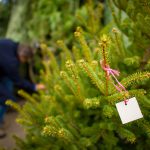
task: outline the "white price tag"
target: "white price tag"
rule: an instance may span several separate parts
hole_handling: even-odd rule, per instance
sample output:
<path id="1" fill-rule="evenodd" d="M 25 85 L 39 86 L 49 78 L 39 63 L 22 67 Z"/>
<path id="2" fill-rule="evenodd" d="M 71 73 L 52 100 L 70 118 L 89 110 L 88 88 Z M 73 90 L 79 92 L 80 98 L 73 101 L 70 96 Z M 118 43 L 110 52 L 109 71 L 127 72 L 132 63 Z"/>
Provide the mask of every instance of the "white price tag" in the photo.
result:
<path id="1" fill-rule="evenodd" d="M 135 97 L 128 99 L 127 105 L 126 106 L 124 101 L 117 103 L 116 102 L 116 107 L 120 117 L 123 124 L 125 124 L 132 121 L 142 118 L 143 116 L 141 112 L 140 108 L 137 101 Z"/>

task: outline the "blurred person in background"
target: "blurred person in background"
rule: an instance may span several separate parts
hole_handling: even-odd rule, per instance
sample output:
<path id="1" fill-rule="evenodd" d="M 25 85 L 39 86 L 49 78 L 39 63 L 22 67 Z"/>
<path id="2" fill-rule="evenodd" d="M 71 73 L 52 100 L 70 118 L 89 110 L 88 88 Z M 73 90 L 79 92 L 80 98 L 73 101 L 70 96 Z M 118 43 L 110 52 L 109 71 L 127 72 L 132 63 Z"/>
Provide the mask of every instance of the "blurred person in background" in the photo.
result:
<path id="1" fill-rule="evenodd" d="M 28 81 L 21 78 L 19 74 L 19 64 L 21 63 L 25 63 L 31 60 L 34 54 L 33 50 L 30 46 L 19 43 L 17 43 L 11 40 L 7 39 L 1 39 L 0 42 L 0 138 L 4 137 L 6 134 L 4 128 L 4 116 L 7 110 L 8 106 L 5 105 L 6 100 L 11 100 L 16 101 L 16 99 L 14 95 L 13 90 L 14 85 L 27 91 L 32 92 L 36 92 L 36 91 L 45 89 L 45 86 L 42 84 L 34 84 Z"/>

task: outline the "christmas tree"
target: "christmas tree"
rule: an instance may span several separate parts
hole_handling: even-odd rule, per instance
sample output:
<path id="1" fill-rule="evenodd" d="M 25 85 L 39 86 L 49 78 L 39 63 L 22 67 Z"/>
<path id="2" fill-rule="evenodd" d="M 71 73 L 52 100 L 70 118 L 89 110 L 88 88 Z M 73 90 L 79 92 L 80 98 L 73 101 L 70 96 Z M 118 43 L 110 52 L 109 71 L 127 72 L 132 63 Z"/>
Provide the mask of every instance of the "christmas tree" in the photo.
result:
<path id="1" fill-rule="evenodd" d="M 148 67 L 148 60 L 145 66 L 141 66 L 141 53 L 144 55 L 147 45 L 144 34 L 140 34 L 141 44 L 143 47 L 143 51 L 138 52 L 138 42 L 134 39 L 138 38 L 135 31 L 129 27 L 128 29 L 132 30 L 132 34 L 126 34 L 127 41 L 124 37 L 123 27 L 119 23 L 117 24 L 120 31 L 114 27 L 109 33 L 109 30 L 112 25 L 112 22 L 102 29 L 95 22 L 85 29 L 84 30 L 80 27 L 77 28 L 74 34 L 75 38 L 73 46 L 68 48 L 62 40 L 58 40 L 57 44 L 61 51 L 61 53 L 57 58 L 46 44 L 41 44 L 41 48 L 43 53 L 43 62 L 44 68 L 41 72 L 41 80 L 46 86 L 46 91 L 42 91 L 37 94 L 30 95 L 21 90 L 19 94 L 28 100 L 22 108 L 15 103 L 7 100 L 7 103 L 15 108 L 19 111 L 20 115 L 16 122 L 20 123 L 23 126 L 26 132 L 26 136 L 25 140 L 15 137 L 19 150 L 51 150 L 88 150 L 115 150 L 128 149 L 130 148 L 139 150 L 150 148 L 149 140 L 150 136 L 149 107 L 149 91 L 148 80 L 150 77 L 150 72 L 144 70 Z M 122 124 L 115 105 L 118 102 L 128 99 L 136 96 L 144 117 L 144 118 L 126 124 Z M 118 86 L 113 77 L 107 71 L 112 68 L 120 71 L 120 75 L 117 79 L 120 81 Z M 130 1 L 126 1 L 126 3 L 122 3 L 118 1 L 114 1 L 115 5 L 111 3 L 109 3 L 111 9 L 114 10 L 116 4 L 121 12 L 124 4 L 131 6 Z M 138 9 L 139 5 L 134 5 L 135 11 L 143 11 Z M 120 89 L 123 84 L 124 90 L 117 91 L 116 87 Z M 113 12 L 115 21 L 117 21 L 117 16 Z M 139 32 L 143 33 L 143 30 L 139 29 Z M 93 14 L 93 21 L 95 21 Z"/>

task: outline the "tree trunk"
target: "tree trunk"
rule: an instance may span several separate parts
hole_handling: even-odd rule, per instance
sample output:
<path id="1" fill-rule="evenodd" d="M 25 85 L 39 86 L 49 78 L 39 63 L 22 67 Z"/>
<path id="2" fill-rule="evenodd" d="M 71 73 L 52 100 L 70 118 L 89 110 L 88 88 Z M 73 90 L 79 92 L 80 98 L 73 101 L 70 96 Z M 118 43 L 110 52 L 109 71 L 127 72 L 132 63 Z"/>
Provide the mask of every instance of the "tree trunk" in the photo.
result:
<path id="1" fill-rule="evenodd" d="M 12 11 L 6 34 L 6 38 L 10 38 L 16 41 L 24 41 L 26 39 L 27 35 L 26 32 L 27 34 L 26 27 L 26 22 L 24 22 L 26 17 L 28 5 L 29 4 L 29 0 L 17 0 L 12 9 Z"/>

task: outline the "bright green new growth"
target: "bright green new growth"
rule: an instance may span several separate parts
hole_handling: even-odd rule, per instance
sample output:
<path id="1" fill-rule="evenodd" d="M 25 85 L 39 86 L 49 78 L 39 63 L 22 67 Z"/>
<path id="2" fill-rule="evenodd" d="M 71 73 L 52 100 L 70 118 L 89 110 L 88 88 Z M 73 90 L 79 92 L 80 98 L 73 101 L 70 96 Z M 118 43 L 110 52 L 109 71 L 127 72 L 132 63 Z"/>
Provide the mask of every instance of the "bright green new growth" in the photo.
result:
<path id="1" fill-rule="evenodd" d="M 27 147 L 31 149 L 31 144 L 35 149 L 42 148 L 45 150 L 54 149 L 78 150 L 95 149 L 100 149 L 104 146 L 104 149 L 112 149 L 120 147 L 116 144 L 120 141 L 127 141 L 133 143 L 138 140 L 138 136 L 142 136 L 133 128 L 143 130 L 145 134 L 149 133 L 149 129 L 148 126 L 149 122 L 146 118 L 126 125 L 122 126 L 121 122 L 115 107 L 115 103 L 124 99 L 126 92 L 119 93 L 112 84 L 113 80 L 111 77 L 108 79 L 101 67 L 98 61 L 93 59 L 89 46 L 85 42 L 80 42 L 82 50 L 82 53 L 77 53 L 78 51 L 76 47 L 76 57 L 75 59 L 71 57 L 70 52 L 67 47 L 63 46 L 65 50 L 61 52 L 67 57 L 64 66 L 58 64 L 52 52 L 45 50 L 43 55 L 50 58 L 50 63 L 47 63 L 47 60 L 43 60 L 45 65 L 45 69 L 42 74 L 42 77 L 44 74 L 43 83 L 48 86 L 46 92 L 42 92 L 37 95 L 30 96 L 21 90 L 19 93 L 28 100 L 23 109 L 18 109 L 20 113 L 20 117 L 16 120 L 25 127 L 27 131 L 27 139 L 21 142 L 21 146 L 22 150 L 26 150 Z M 111 44 L 111 38 L 105 34 L 99 41 L 100 45 L 98 57 L 105 60 L 107 64 L 111 65 L 111 59 L 109 59 L 108 48 Z M 121 75 L 122 80 L 121 82 L 126 88 L 140 81 L 150 78 L 150 72 L 144 72 L 142 73 L 135 73 L 125 78 Z M 140 104 L 143 113 L 146 115 L 143 109 L 146 109 L 145 103 L 142 102 L 141 96 L 145 94 L 145 90 L 141 89 L 133 89 L 131 86 L 126 97 L 130 98 L 136 96 Z M 75 37 L 84 39 L 84 35 L 80 32 L 80 37 Z M 17 107 L 12 103 L 8 102 L 9 105 Z M 44 49 L 48 49 L 46 47 L 43 46 Z M 106 96 L 106 88 L 108 92 Z M 106 145 L 107 141 L 110 145 Z M 106 80 L 108 85 L 106 87 Z M 34 141 L 37 140 L 38 144 Z M 39 142 L 40 138 L 42 142 Z M 109 141 L 113 139 L 113 142 Z M 76 59 L 81 58 L 83 59 Z"/>

